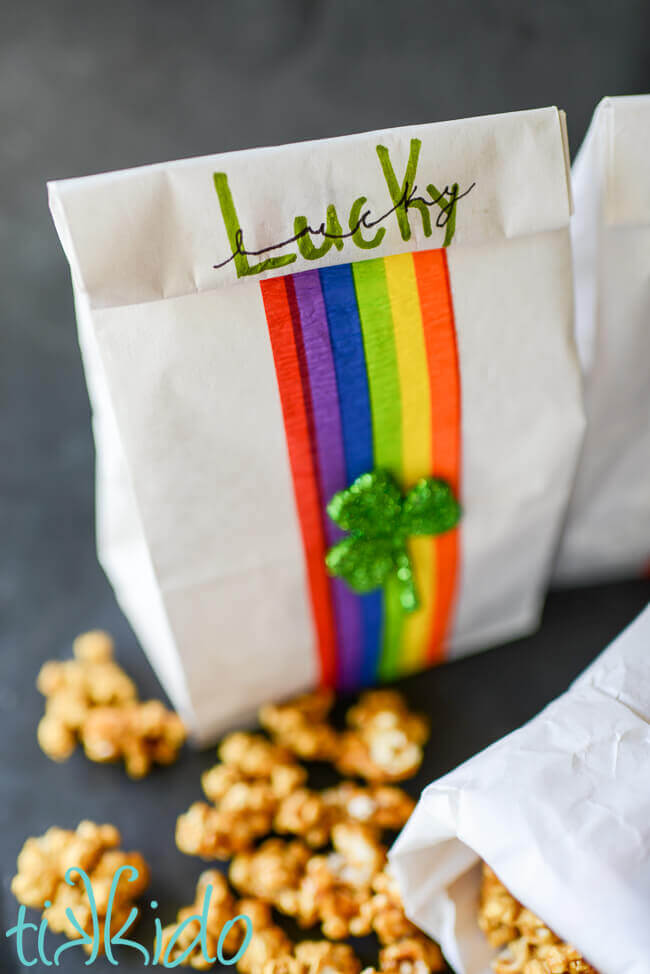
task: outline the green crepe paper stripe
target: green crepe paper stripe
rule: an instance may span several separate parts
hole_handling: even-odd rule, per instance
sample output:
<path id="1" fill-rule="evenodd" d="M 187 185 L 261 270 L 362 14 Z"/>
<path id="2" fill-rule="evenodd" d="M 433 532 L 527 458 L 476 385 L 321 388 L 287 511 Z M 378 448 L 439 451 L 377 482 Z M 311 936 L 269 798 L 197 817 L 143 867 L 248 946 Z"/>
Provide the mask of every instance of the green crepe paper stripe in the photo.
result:
<path id="1" fill-rule="evenodd" d="M 392 315 L 383 258 L 352 263 L 365 352 L 372 417 L 374 457 L 375 468 L 387 470 L 401 485 L 402 472 L 401 395 Z M 397 581 L 392 579 L 387 582 L 384 591 L 385 614 L 382 651 L 379 662 L 379 678 L 387 681 L 395 678 L 399 672 L 399 658 L 403 616 Z"/>

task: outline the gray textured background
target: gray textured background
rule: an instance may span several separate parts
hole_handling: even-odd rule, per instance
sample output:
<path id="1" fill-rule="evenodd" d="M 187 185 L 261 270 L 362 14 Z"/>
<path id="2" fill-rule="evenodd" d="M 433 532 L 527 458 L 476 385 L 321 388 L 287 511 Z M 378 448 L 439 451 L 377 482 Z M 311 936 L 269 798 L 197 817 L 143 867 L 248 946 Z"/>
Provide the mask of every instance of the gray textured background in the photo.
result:
<path id="1" fill-rule="evenodd" d="M 567 109 L 572 149 L 577 148 L 597 100 L 605 94 L 636 93 L 650 88 L 649 36 L 650 8 L 641 0 L 525 3 L 483 0 L 396 3 L 383 0 L 229 0 L 120 0 L 92 4 L 75 0 L 3 2 L 0 6 L 0 256 L 0 805 L 1 933 L 15 921 L 16 906 L 7 888 L 22 840 L 54 823 L 69 827 L 85 816 L 119 824 L 129 847 L 141 847 L 154 867 L 153 889 L 165 920 L 189 899 L 200 865 L 175 851 L 171 837 L 176 814 L 199 796 L 198 772 L 212 762 L 212 755 L 188 755 L 182 763 L 139 784 L 129 783 L 119 769 L 91 765 L 78 755 L 59 768 L 39 753 L 34 728 L 43 705 L 32 684 L 42 660 L 67 654 L 72 636 L 85 627 L 105 626 L 118 635 L 123 659 L 146 693 L 158 693 L 156 683 L 96 564 L 93 544 L 92 453 L 88 407 L 76 341 L 67 268 L 48 215 L 45 180 L 206 153 L 404 124 L 556 104 Z M 417 787 L 525 720 L 560 690 L 642 606 L 648 591 L 641 581 L 551 595 L 541 631 L 534 638 L 434 672 L 407 684 L 412 700 L 433 713 L 434 734 Z M 17 961 L 1 938 L 0 971 L 13 970 Z M 76 953 L 64 959 L 64 972 L 84 970 Z M 125 971 L 141 968 L 138 958 L 120 960 Z"/>

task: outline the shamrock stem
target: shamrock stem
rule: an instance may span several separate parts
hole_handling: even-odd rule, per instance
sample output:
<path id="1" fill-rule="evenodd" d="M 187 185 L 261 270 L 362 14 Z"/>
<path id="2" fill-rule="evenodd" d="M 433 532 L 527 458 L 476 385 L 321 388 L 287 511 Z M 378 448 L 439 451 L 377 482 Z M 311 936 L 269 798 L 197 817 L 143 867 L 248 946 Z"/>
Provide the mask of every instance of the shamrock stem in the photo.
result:
<path id="1" fill-rule="evenodd" d="M 419 607 L 419 601 L 414 579 L 411 561 L 405 549 L 397 558 L 397 577 L 399 584 L 399 595 L 400 603 L 404 611 L 409 613 L 415 610 Z"/>

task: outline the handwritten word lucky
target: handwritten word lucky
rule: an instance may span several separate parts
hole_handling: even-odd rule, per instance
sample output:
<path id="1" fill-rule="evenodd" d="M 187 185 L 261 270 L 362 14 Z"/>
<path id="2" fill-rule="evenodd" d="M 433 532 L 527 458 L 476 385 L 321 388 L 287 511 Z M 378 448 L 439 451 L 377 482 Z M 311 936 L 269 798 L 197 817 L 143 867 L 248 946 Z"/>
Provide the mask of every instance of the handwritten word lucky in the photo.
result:
<path id="1" fill-rule="evenodd" d="M 245 247 L 243 230 L 240 224 L 226 174 L 217 172 L 212 175 L 231 249 L 231 255 L 212 267 L 219 270 L 234 261 L 238 278 L 285 266 L 297 260 L 297 252 L 267 257 L 253 264 L 249 263 L 248 257 L 260 257 L 296 243 L 300 255 L 308 261 L 323 258 L 333 246 L 340 251 L 348 238 L 358 248 L 365 250 L 376 248 L 381 244 L 387 230 L 383 225 L 394 213 L 402 239 L 406 241 L 412 237 L 408 211 L 415 210 L 420 214 L 424 236 L 429 237 L 433 232 L 430 209 L 436 211 L 435 227 L 445 230 L 443 247 L 450 244 L 455 232 L 457 203 L 473 190 L 475 182 L 461 192 L 457 183 L 440 191 L 430 182 L 426 188 L 429 197 L 417 195 L 416 173 L 422 140 L 413 138 L 410 143 L 409 159 L 403 178 L 399 179 L 390 160 L 388 149 L 382 145 L 377 145 L 376 150 L 392 203 L 391 208 L 373 217 L 371 208 L 366 208 L 367 196 L 359 196 L 353 203 L 349 211 L 347 232 L 343 229 L 334 203 L 327 205 L 325 220 L 315 227 L 311 226 L 305 216 L 295 216 L 292 236 L 257 250 Z M 320 245 L 314 244 L 314 239 L 322 239 Z M 365 234 L 378 228 L 371 236 Z"/>
<path id="2" fill-rule="evenodd" d="M 252 936 L 252 922 L 246 914 L 238 915 L 224 925 L 218 941 L 216 957 L 208 953 L 207 929 L 208 913 L 213 887 L 208 885 L 205 891 L 202 912 L 188 916 L 177 928 L 163 950 L 162 926 L 159 917 L 154 917 L 155 933 L 153 957 L 142 943 L 124 937 L 138 917 L 138 909 L 134 906 L 122 927 L 115 933 L 111 932 L 114 903 L 120 880 L 125 873 L 129 883 L 138 879 L 138 870 L 132 866 L 122 866 L 114 873 L 105 918 L 100 922 L 90 879 L 84 870 L 74 867 L 67 870 L 64 881 L 72 887 L 80 880 L 83 885 L 91 914 L 92 933 L 85 932 L 69 906 L 66 910 L 66 915 L 81 937 L 60 945 L 50 960 L 46 955 L 45 937 L 47 930 L 47 918 L 43 917 L 39 926 L 25 920 L 26 907 L 20 906 L 16 925 L 6 932 L 8 939 L 15 936 L 18 960 L 24 967 L 31 967 L 39 961 L 46 966 L 60 966 L 61 955 L 70 949 L 77 947 L 88 948 L 89 956 L 85 963 L 90 966 L 97 958 L 103 943 L 106 960 L 114 966 L 119 965 L 113 954 L 113 947 L 123 947 L 137 950 L 143 956 L 143 966 L 159 964 L 167 968 L 179 967 L 199 946 L 207 967 L 218 961 L 222 965 L 235 965 L 246 951 Z M 228 958 L 223 956 L 223 944 L 233 926 L 240 921 L 244 923 L 246 932 L 243 942 L 236 954 Z M 188 947 L 171 962 L 170 955 L 187 927 L 198 922 L 198 932 Z M 27 959 L 25 948 L 25 933 L 30 930 L 35 932 L 37 956 Z M 152 909 L 156 909 L 158 905 L 154 899 L 151 903 Z M 51 901 L 45 901 L 45 908 L 51 907 Z"/>

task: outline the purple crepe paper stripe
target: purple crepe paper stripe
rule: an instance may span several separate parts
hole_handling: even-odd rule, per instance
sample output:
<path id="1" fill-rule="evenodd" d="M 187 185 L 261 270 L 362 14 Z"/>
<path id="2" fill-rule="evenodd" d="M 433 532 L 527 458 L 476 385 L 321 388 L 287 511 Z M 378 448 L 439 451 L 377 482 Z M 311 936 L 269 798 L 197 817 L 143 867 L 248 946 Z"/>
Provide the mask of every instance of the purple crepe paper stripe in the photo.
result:
<path id="1" fill-rule="evenodd" d="M 340 528 L 326 515 L 325 506 L 334 494 L 348 486 L 337 384 L 325 305 L 318 270 L 293 274 L 293 282 L 298 306 L 311 394 L 321 494 L 327 543 L 330 547 L 343 537 Z M 339 646 L 339 669 L 341 689 L 352 689 L 357 685 L 362 661 L 362 624 L 360 599 L 341 579 L 332 579 L 332 589 Z"/>

